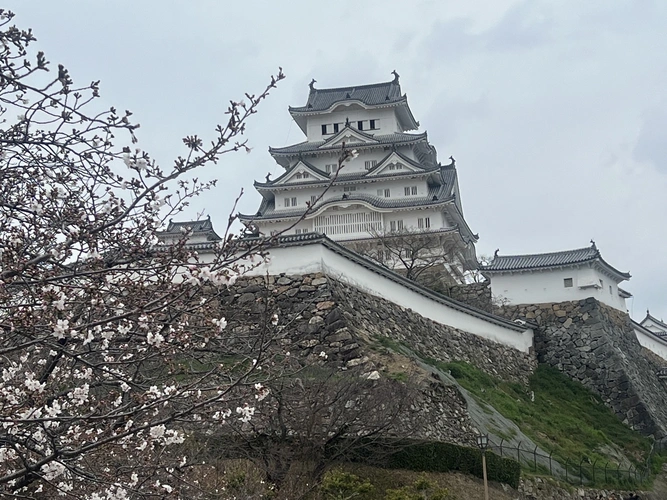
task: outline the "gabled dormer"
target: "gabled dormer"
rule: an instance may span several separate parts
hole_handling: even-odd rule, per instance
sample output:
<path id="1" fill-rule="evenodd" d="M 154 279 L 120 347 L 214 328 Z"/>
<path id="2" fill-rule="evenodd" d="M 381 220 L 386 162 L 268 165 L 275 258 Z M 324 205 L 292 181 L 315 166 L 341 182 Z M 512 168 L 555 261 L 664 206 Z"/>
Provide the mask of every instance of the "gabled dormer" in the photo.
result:
<path id="1" fill-rule="evenodd" d="M 406 156 L 396 151 L 394 151 L 388 155 L 378 164 L 374 168 L 368 172 L 367 177 L 390 175 L 405 174 L 413 172 L 422 172 L 426 169 L 418 163 Z"/>
<path id="2" fill-rule="evenodd" d="M 379 141 L 369 134 L 354 129 L 348 122 L 337 134 L 325 140 L 323 144 L 317 149 L 329 149 L 333 147 L 342 147 L 344 143 L 346 147 L 353 147 L 356 145 L 360 145 L 377 144 Z"/>
<path id="3" fill-rule="evenodd" d="M 265 183 L 258 182 L 254 183 L 255 187 L 259 189 L 273 188 L 293 184 L 328 181 L 329 175 L 301 158 L 293 167 L 289 169 L 275 180 L 271 180 L 268 174 Z"/>

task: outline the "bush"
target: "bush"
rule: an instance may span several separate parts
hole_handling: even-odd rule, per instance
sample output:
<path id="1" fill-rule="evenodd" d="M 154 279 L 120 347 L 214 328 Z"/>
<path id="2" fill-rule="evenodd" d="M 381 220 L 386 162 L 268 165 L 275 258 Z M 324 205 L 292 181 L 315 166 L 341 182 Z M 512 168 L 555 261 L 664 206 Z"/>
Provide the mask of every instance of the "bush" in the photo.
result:
<path id="1" fill-rule="evenodd" d="M 433 442 L 430 443 L 417 443 L 409 444 L 389 456 L 386 467 L 431 472 L 442 472 L 457 471 L 483 478 L 481 450 L 459 446 L 447 443 Z M 499 457 L 491 452 L 486 454 L 488 480 L 501 482 L 516 488 L 518 487 L 520 475 L 520 467 L 519 463 L 511 459 Z"/>
<path id="2" fill-rule="evenodd" d="M 339 469 L 334 469 L 326 473 L 321 483 L 320 491 L 325 499 L 330 500 L 346 500 L 350 499 L 361 500 L 368 498 L 367 494 L 371 492 L 375 488 L 368 480 L 364 480 L 353 474 L 345 472 Z"/>

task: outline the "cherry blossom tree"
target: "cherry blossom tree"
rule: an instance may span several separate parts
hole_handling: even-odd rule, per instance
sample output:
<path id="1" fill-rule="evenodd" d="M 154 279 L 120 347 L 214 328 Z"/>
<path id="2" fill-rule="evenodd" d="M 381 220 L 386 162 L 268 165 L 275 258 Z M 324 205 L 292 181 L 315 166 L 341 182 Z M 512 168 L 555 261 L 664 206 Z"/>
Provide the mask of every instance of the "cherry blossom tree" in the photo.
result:
<path id="1" fill-rule="evenodd" d="M 213 186 L 215 182 L 201 182 L 191 174 L 217 163 L 223 154 L 246 149 L 245 123 L 283 76 L 281 70 L 262 92 L 228 104 L 225 120 L 208 141 L 193 134 L 183 140 L 185 153 L 164 169 L 146 152 L 136 148 L 137 125 L 129 112 L 101 108 L 99 81 L 77 86 L 64 66 L 50 64 L 42 52 L 32 53 L 33 33 L 13 26 L 13 13 L 0 9 L 0 487 L 5 497 L 121 499 L 135 497 L 196 496 L 196 484 L 187 484 L 187 458 L 178 452 L 190 429 L 200 420 L 252 419 L 255 388 L 250 376 L 265 360 L 266 346 L 273 326 L 269 315 L 264 327 L 246 333 L 229 332 L 218 302 L 219 292 L 234 283 L 253 259 L 262 261 L 261 242 L 239 244 L 231 235 L 232 216 L 222 239 L 204 264 L 187 244 L 187 234 L 173 245 L 158 245 L 154 235 L 169 217 L 181 211 L 190 198 Z"/>

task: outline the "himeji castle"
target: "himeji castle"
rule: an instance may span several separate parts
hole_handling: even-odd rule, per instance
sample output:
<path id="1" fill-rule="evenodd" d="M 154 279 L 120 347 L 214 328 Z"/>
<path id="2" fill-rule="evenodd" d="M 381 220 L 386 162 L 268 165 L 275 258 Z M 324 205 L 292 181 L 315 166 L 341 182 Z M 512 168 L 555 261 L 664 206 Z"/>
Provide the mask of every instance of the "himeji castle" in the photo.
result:
<path id="1" fill-rule="evenodd" d="M 256 214 L 239 214 L 240 221 L 264 235 L 322 233 L 352 249 L 362 244 L 372 244 L 379 234 L 428 234 L 447 241 L 448 253 L 453 256 L 451 265 L 461 277 L 463 270 L 476 267 L 475 245 L 477 238 L 464 219 L 454 158 L 446 166 L 439 163 L 436 150 L 429 142 L 426 132 L 417 132 L 419 125 L 409 106 L 406 95 L 402 93 L 398 74 L 393 71 L 393 81 L 367 85 L 321 89 L 312 81 L 305 106 L 288 108 L 291 116 L 306 137 L 305 141 L 282 148 L 269 148 L 270 155 L 286 171 L 277 178 L 253 183 L 263 198 Z M 339 167 L 339 161 L 344 150 L 355 154 Z"/>

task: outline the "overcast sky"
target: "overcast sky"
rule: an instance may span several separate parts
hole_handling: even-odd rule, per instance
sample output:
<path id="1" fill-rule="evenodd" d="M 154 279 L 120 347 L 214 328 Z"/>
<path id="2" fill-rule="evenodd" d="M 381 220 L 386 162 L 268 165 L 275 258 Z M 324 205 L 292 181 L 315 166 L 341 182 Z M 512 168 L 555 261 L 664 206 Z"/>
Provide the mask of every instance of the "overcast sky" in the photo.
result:
<path id="1" fill-rule="evenodd" d="M 414 114 L 444 162 L 450 154 L 457 159 L 462 200 L 467 222 L 480 237 L 477 254 L 547 252 L 587 246 L 593 237 L 607 262 L 634 277 L 621 285 L 636 296 L 627 302 L 634 318 L 641 321 L 648 306 L 653 315 L 667 319 L 667 34 L 667 3 L 663 0 L 536 0 L 420 1 L 368 0 L 310 1 L 144 0 L 16 0 L 3 2 L 17 14 L 16 25 L 32 28 L 49 61 L 66 65 L 76 83 L 101 79 L 103 98 L 120 109 L 131 109 L 140 125 L 140 146 L 165 165 L 182 153 L 181 138 L 194 133 L 210 138 L 230 99 L 260 90 L 280 65 L 288 76 L 249 124 L 248 135 L 253 152 L 229 156 L 203 176 L 220 178 L 218 188 L 197 200 L 185 215 L 210 214 L 216 226 L 223 228 L 235 196 L 243 188 L 242 212 L 255 212 L 260 197 L 252 188 L 253 180 L 283 171 L 266 152 L 269 146 L 279 147 L 302 141 L 303 135 L 291 120 L 286 107 L 304 105 L 312 77 L 320 88 L 389 81 L 395 68 Z"/>

